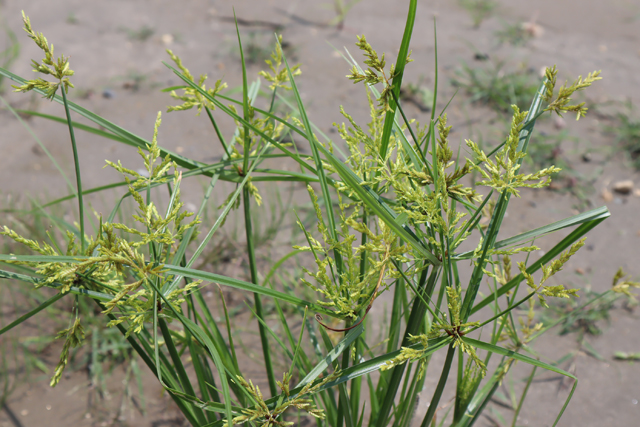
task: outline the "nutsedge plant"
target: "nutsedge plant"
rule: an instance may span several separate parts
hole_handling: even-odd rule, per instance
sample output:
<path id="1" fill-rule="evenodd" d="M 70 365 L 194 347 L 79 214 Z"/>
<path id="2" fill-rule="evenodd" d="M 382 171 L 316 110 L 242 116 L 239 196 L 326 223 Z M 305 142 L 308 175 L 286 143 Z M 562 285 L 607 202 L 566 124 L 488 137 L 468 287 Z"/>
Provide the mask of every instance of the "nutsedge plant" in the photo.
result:
<path id="1" fill-rule="evenodd" d="M 25 14 L 25 29 L 47 56 L 35 70 L 56 77 L 57 83 L 25 80 L 2 68 L 0 74 L 18 83 L 18 91 L 35 91 L 97 124 L 93 132 L 137 147 L 146 171 L 142 173 L 124 167 L 119 161 L 106 163 L 124 176 L 122 181 L 107 187 L 126 189 L 108 217 L 99 215 L 94 236 L 85 234 L 82 222 L 68 230 L 66 250 L 30 239 L 5 226 L 1 234 L 29 247 L 36 255 L 2 255 L 1 277 L 58 290 L 57 297 L 93 298 L 110 326 L 118 329 L 172 398 L 192 426 L 260 425 L 266 427 L 292 425 L 295 418 L 311 416 L 319 426 L 432 426 L 452 368 L 458 370 L 451 426 L 471 426 L 489 402 L 503 379 L 516 363 L 525 363 L 576 379 L 574 375 L 526 354 L 543 328 L 536 322 L 535 304 L 547 304 L 547 298 L 577 298 L 578 292 L 552 280 L 584 243 L 584 235 L 610 215 L 604 206 L 500 241 L 497 237 L 512 196 L 519 197 L 520 188 L 545 188 L 559 169 L 551 165 L 529 174 L 519 173 L 538 118 L 546 112 L 586 114 L 584 104 L 571 104 L 571 96 L 600 79 L 597 72 L 556 89 L 557 69 L 550 67 L 527 112 L 513 106 L 513 118 L 503 143 L 488 153 L 468 139 L 466 152 L 456 155 L 448 137 L 452 128 L 444 112 L 436 115 L 437 83 L 429 120 L 422 125 L 406 116 L 399 99 L 404 68 L 411 61 L 409 47 L 418 1 L 410 0 L 404 37 L 395 63 L 391 65 L 360 35 L 355 45 L 365 57 L 364 68 L 347 52 L 351 70 L 347 77 L 362 87 L 372 121 L 364 127 L 342 108 L 346 123 L 336 125 L 342 143 L 316 134 L 295 82 L 302 68 L 289 66 L 277 36 L 267 70 L 259 74 L 270 83 L 266 108 L 259 101 L 260 78 L 250 83 L 238 31 L 242 73 L 242 95 L 239 100 L 225 95 L 226 84 L 220 80 L 208 88 L 204 74 L 196 80 L 175 52 L 167 52 L 174 65 L 165 64 L 184 84 L 168 89 L 178 105 L 167 108 L 169 112 L 204 111 L 225 154 L 219 163 L 201 163 L 161 148 L 160 112 L 149 141 L 65 99 L 70 73 L 66 59 L 53 63 L 53 52 L 43 35 L 34 33 Z M 273 264 L 268 273 L 259 269 L 253 231 L 263 183 L 293 182 L 306 186 L 315 215 L 316 228 L 300 225 L 294 250 Z M 214 283 L 253 295 L 252 309 L 259 334 L 264 373 L 248 379 L 225 303 L 222 331 L 201 291 Z M 247 240 L 246 251 L 250 280 L 246 281 L 193 268 L 232 209 L 240 209 Z M 301 281 L 317 299 L 308 301 L 274 279 L 290 257 L 307 266 Z M 183 181 L 199 175 L 211 180 L 196 214 L 186 213 L 179 193 Z M 208 231 L 198 221 L 219 181 L 233 182 L 236 190 L 224 194 L 217 221 Z M 71 348 L 83 344 L 82 320 L 77 314 L 70 327 L 58 335 L 66 339 L 52 385 L 59 381 Z M 538 248 L 532 243 L 537 237 L 566 228 L 574 229 L 535 262 L 526 256 Z M 391 308 L 383 339 L 376 338 L 372 309 L 384 294 Z M 114 221 L 124 198 L 135 200 L 134 227 Z M 284 91 L 292 93 L 297 106 L 283 118 L 272 109 Z M 282 140 L 289 133 L 308 142 L 312 155 L 301 155 Z M 237 123 L 232 137 L 225 137 L 217 122 L 223 114 Z M 427 394 L 431 402 L 426 413 L 415 412 L 420 392 Z M 436 389 L 424 389 L 425 378 L 441 368 Z M 268 167 L 273 160 L 291 162 L 299 172 Z M 444 366 L 433 366 L 430 357 L 437 351 L 447 352 Z M 632 283 L 619 277 L 614 289 L 627 294 Z M 528 303 L 529 313 L 518 320 L 513 309 Z M 1 330 L 2 334 L 41 310 L 37 309 Z M 472 187 L 467 178 L 474 170 L 483 178 Z M 575 390 L 577 380 L 555 420 L 556 424 Z M 278 316 L 271 315 L 262 307 L 267 298 Z M 494 372 L 489 370 L 491 357 L 501 358 Z M 339 155 L 340 144 L 347 147 L 348 155 Z M 302 325 L 296 341 L 293 325 Z M 162 192 L 169 201 L 161 210 Z M 282 361 L 290 368 L 280 375 Z M 514 269 L 512 258 L 523 259 Z M 55 94 L 60 85 L 64 86 L 61 97 Z"/>

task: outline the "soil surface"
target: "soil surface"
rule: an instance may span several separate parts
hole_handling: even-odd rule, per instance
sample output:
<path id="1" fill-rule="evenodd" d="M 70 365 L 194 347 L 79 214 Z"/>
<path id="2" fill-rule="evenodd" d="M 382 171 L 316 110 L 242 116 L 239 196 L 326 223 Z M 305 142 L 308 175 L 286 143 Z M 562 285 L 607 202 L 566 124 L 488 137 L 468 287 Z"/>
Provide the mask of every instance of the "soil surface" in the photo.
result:
<path id="1" fill-rule="evenodd" d="M 343 121 L 340 105 L 362 125 L 369 122 L 364 88 L 344 78 L 350 68 L 338 52 L 345 47 L 361 63 L 362 57 L 353 44 L 362 33 L 378 52 L 386 52 L 388 62 L 395 62 L 406 17 L 407 1 L 362 0 L 349 11 L 341 28 L 329 24 L 336 16 L 331 1 L 275 0 L 234 1 L 190 0 L 186 2 L 147 0 L 78 1 L 0 0 L 0 50 L 10 44 L 3 28 L 13 30 L 20 43 L 20 54 L 9 70 L 31 79 L 30 60 L 44 56 L 21 29 L 21 8 L 29 15 L 35 31 L 43 32 L 59 53 L 70 56 L 76 89 L 70 92 L 71 100 L 129 130 L 150 140 L 157 112 L 175 103 L 160 89 L 180 83 L 161 61 L 170 61 L 164 49 L 172 49 L 194 75 L 208 73 L 211 84 L 221 77 L 232 89 L 242 84 L 233 17 L 234 6 L 253 76 L 261 69 L 272 45 L 274 29 L 283 34 L 290 62 L 301 63 L 303 73 L 297 80 L 311 120 L 335 142 L 339 139 L 331 123 Z M 536 0 L 501 0 L 492 14 L 475 29 L 470 13 L 454 1 L 420 1 L 411 45 L 414 62 L 408 65 L 404 82 L 434 88 L 434 17 L 437 24 L 438 76 L 438 112 L 457 91 L 450 79 L 459 76 L 463 66 L 486 68 L 504 62 L 503 73 L 524 70 L 537 85 L 542 67 L 557 64 L 560 82 L 600 69 L 602 78 L 581 97 L 592 110 L 576 124 L 573 116 L 540 120 L 532 143 L 555 136 L 561 142 L 551 159 L 568 163 L 576 174 L 551 190 L 523 191 L 521 199 L 512 199 L 502 238 L 556 221 L 590 208 L 607 205 L 612 216 L 590 233 L 585 247 L 567 266 L 557 282 L 602 293 L 610 288 L 613 275 L 621 267 L 636 279 L 640 274 L 640 198 L 637 192 L 623 195 L 613 191 L 614 183 L 629 179 L 640 189 L 640 176 L 616 141 L 613 112 L 624 111 L 623 101 L 640 104 L 640 3 L 636 0 Z M 544 361 L 555 361 L 573 351 L 574 355 L 560 366 L 579 376 L 579 386 L 562 419 L 560 426 L 633 426 L 640 417 L 640 371 L 636 363 L 613 360 L 614 351 L 640 352 L 639 310 L 623 310 L 619 303 L 610 313 L 610 323 L 601 323 L 604 334 L 586 337 L 588 348 L 578 346 L 575 335 L 559 336 L 552 330 L 533 345 Z M 53 391 L 45 375 L 40 382 L 21 384 L 9 395 L 0 416 L 0 426 L 124 425 L 149 426 L 183 425 L 179 415 L 150 374 L 144 376 L 147 415 L 142 417 L 133 404 L 120 411 L 120 393 L 125 372 L 116 367 L 108 385 L 114 396 L 101 413 L 92 407 L 86 371 L 70 372 Z M 73 177 L 73 162 L 66 127 L 39 118 L 25 119 L 26 127 L 6 110 L 0 111 L 0 175 L 4 205 L 14 207 L 7 197 L 49 200 L 69 193 L 64 180 L 35 140 L 36 135 L 69 177 Z M 207 119 L 189 112 L 164 114 L 159 143 L 170 150 L 209 163 L 223 154 Z M 468 138 L 494 147 L 508 130 L 510 117 L 473 102 L 461 88 L 448 108 L 452 142 Z M 106 158 L 136 169 L 142 164 L 133 149 L 81 132 L 77 133 L 85 189 L 120 180 L 116 171 L 102 168 Z M 572 385 L 549 373 L 537 373 L 517 425 L 551 425 Z M 64 114 L 61 105 L 28 95 L 10 93 L 5 80 L 3 97 L 16 109 L 28 109 L 59 116 Z M 416 415 L 421 420 L 436 383 L 443 355 L 436 355 Z M 495 35 L 507 27 L 526 23 L 531 37 L 515 46 Z M 505 425 L 500 416 L 510 421 L 512 413 L 497 404 L 476 425 Z M 423 123 L 429 120 L 422 99 L 406 102 L 408 112 Z M 202 184 L 197 182 L 185 187 L 185 202 L 198 205 Z M 569 232 L 563 231 L 535 243 L 546 250 Z M 57 346 L 45 360 L 52 370 L 59 354 Z M 109 193 L 89 200 L 97 207 L 109 202 Z M 223 122 L 223 133 L 229 136 L 234 124 Z M 522 382 L 503 386 L 522 390 Z M 442 403 L 454 394 L 448 389 Z M 638 121 L 640 114 L 636 109 L 631 115 Z"/>

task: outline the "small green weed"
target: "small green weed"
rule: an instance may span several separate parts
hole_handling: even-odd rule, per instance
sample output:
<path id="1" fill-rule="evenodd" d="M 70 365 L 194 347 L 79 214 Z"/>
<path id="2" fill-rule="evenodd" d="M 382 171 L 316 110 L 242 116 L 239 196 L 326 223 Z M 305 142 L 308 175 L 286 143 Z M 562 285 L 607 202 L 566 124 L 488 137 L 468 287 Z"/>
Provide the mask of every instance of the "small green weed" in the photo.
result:
<path id="1" fill-rule="evenodd" d="M 79 19 L 78 18 L 73 11 L 67 15 L 66 22 L 71 25 L 75 25 L 79 23 Z"/>
<path id="2" fill-rule="evenodd" d="M 616 145 L 620 145 L 631 161 L 633 166 L 636 170 L 640 170 L 640 119 L 638 116 L 637 110 L 629 100 L 624 105 L 622 110 L 615 113 L 614 118 L 615 125 L 607 125 L 603 128 L 606 132 L 614 135 Z"/>
<path id="3" fill-rule="evenodd" d="M 601 293 L 595 292 L 588 288 L 584 292 L 584 299 L 579 303 L 573 300 L 560 300 L 556 301 L 542 312 L 541 321 L 545 328 L 559 326 L 558 333 L 562 335 L 577 333 L 577 342 L 586 345 L 585 336 L 590 335 L 594 336 L 603 334 L 603 323 L 610 325 L 610 312 L 616 307 L 615 303 L 622 300 L 627 307 L 637 306 L 637 298 L 629 291 L 640 288 L 640 282 L 635 282 L 626 277 L 621 267 L 614 276 L 611 289 Z M 588 351 L 593 354 L 598 354 L 588 346 Z"/>
<path id="4" fill-rule="evenodd" d="M 463 88 L 470 97 L 471 102 L 476 102 L 486 104 L 498 111 L 505 113 L 509 111 L 511 105 L 516 105 L 520 108 L 526 108 L 528 101 L 536 94 L 537 86 L 534 82 L 534 72 L 522 65 L 514 71 L 505 71 L 506 65 L 503 61 L 494 63 L 489 63 L 485 66 L 476 68 L 463 64 L 461 69 L 457 71 L 451 83 L 455 86 Z"/>
<path id="5" fill-rule="evenodd" d="M 494 0 L 458 0 L 459 5 L 464 8 L 468 12 L 472 19 L 474 28 L 479 28 L 482 22 L 490 17 L 491 17 L 498 5 L 498 3 Z"/>
<path id="6" fill-rule="evenodd" d="M 500 44 L 508 44 L 514 46 L 523 46 L 527 44 L 529 40 L 533 37 L 532 33 L 521 23 L 514 24 L 504 24 L 502 29 L 495 32 L 495 36 Z"/>
<path id="7" fill-rule="evenodd" d="M 143 25 L 143 26 L 137 29 L 133 29 L 125 27 L 121 27 L 121 31 L 126 33 L 127 37 L 130 41 L 143 42 L 149 39 L 155 32 L 153 28 L 147 25 Z"/>
<path id="8" fill-rule="evenodd" d="M 336 26 L 338 30 L 342 30 L 344 26 L 344 22 L 349 11 L 352 8 L 362 0 L 333 0 L 333 9 L 335 10 L 336 16 L 330 21 L 328 25 L 332 26 Z"/>

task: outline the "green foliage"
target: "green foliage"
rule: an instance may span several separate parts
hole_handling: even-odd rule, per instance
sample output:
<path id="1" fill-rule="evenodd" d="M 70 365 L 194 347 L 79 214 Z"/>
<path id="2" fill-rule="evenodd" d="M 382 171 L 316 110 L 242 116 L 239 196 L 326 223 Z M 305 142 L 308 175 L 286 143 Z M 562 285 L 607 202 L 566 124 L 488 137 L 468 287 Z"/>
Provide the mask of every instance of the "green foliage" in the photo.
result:
<path id="1" fill-rule="evenodd" d="M 509 135 L 503 148 L 496 153 L 494 162 L 472 141 L 467 140 L 467 145 L 477 157 L 477 163 L 484 163 L 484 169 L 479 166 L 474 167 L 485 179 L 477 184 L 493 188 L 501 193 L 505 192 L 519 196 L 518 188 L 542 188 L 551 182 L 550 175 L 561 170 L 553 166 L 542 169 L 532 174 L 517 174 L 521 166 L 521 161 L 527 154 L 519 150 L 519 136 L 522 130 L 528 112 L 522 112 L 514 105 L 514 114 Z"/>
<path id="2" fill-rule="evenodd" d="M 481 68 L 473 68 L 464 63 L 462 69 L 456 72 L 456 76 L 452 80 L 452 84 L 465 89 L 471 101 L 489 105 L 493 109 L 505 113 L 510 111 L 513 104 L 517 105 L 520 110 L 526 110 L 531 99 L 536 93 L 537 87 L 530 72 L 523 68 L 519 68 L 514 71 L 506 71 L 504 61 Z"/>
<path id="3" fill-rule="evenodd" d="M 523 187 L 546 187 L 557 167 L 543 167 L 528 174 L 519 174 L 537 118 L 545 111 L 586 113 L 583 105 L 570 105 L 572 94 L 598 80 L 597 72 L 562 89 L 554 100 L 556 69 L 551 68 L 527 112 L 505 97 L 497 104 L 511 106 L 514 115 L 504 142 L 493 152 L 485 153 L 475 142 L 466 142 L 475 157 L 462 162 L 448 139 L 452 128 L 445 114 L 434 114 L 424 126 L 407 118 L 398 99 L 401 74 L 360 35 L 356 44 L 365 55 L 365 71 L 354 59 L 349 78 L 365 87 L 371 120 L 365 129 L 342 109 L 346 122 L 336 126 L 349 154 L 340 157 L 337 143 L 315 133 L 293 77 L 299 69 L 288 66 L 279 39 L 263 76 L 270 82 L 271 103 L 267 110 L 254 106 L 260 83 L 249 84 L 242 51 L 243 82 L 241 100 L 224 96 L 220 79 L 211 89 L 204 86 L 206 75 L 196 81 L 176 55 L 168 52 L 178 69 L 168 66 L 185 84 L 170 95 L 183 103 L 168 111 L 204 110 L 225 153 L 222 162 L 207 164 L 173 154 L 158 145 L 159 113 L 150 142 L 50 92 L 51 86 L 32 86 L 107 130 L 88 128 L 95 133 L 137 147 L 145 167 L 144 174 L 108 161 L 125 179 L 107 188 L 127 187 L 122 199 L 132 197 L 134 226 L 113 220 L 122 207 L 119 201 L 108 217 L 99 216 L 94 236 L 86 236 L 82 225 L 66 224 L 66 250 L 4 226 L 2 234 L 40 255 L 0 255 L 16 271 L 0 270 L 0 276 L 57 289 L 61 298 L 71 294 L 95 300 L 107 324 L 117 329 L 158 379 L 191 425 L 226 425 L 250 423 L 266 427 L 290 425 L 294 412 L 312 415 L 321 426 L 359 426 L 365 424 L 362 381 L 369 382 L 370 426 L 409 425 L 433 353 L 447 346 L 447 357 L 422 425 L 431 425 L 458 353 L 455 414 L 457 425 L 469 425 L 478 416 L 516 360 L 575 378 L 559 368 L 520 353 L 542 330 L 534 321 L 532 301 L 528 316 L 516 324 L 512 311 L 536 295 L 544 306 L 547 298 L 572 298 L 577 290 L 545 283 L 563 267 L 584 243 L 583 235 L 610 215 L 604 207 L 500 241 L 497 237 L 510 200 Z M 293 233 L 295 250 L 274 263 L 266 277 L 261 274 L 253 223 L 260 222 L 261 182 L 305 182 L 315 216 L 316 232 L 298 220 L 302 233 Z M 246 378 L 234 326 L 224 301 L 225 337 L 200 290 L 202 280 L 253 293 L 253 304 L 270 398 Z M 251 283 L 194 268 L 231 210 L 241 205 L 246 237 L 246 255 Z M 510 255 L 539 249 L 528 243 L 540 236 L 575 225 L 576 229 L 535 262 L 518 262 L 520 274 L 513 276 Z M 188 223 L 179 194 L 183 179 L 204 175 L 210 180 L 195 219 Z M 368 333 L 372 306 L 385 290 L 393 290 L 391 321 L 381 343 Z M 218 181 L 234 182 L 236 189 L 226 196 L 215 224 L 199 236 L 200 218 Z M 302 300 L 287 284 L 274 280 L 290 257 L 307 267 L 303 282 L 310 290 Z M 73 326 L 59 333 L 66 341 L 53 382 L 58 381 L 72 347 L 82 343 L 83 328 L 77 315 Z M 298 119 L 273 113 L 277 89 L 290 88 L 296 100 Z M 412 0 L 398 66 L 400 71 L 409 60 L 408 46 L 418 3 Z M 312 151 L 310 158 L 291 151 L 281 139 L 287 132 L 305 139 Z M 225 139 L 212 113 L 213 108 L 236 122 L 232 137 Z M 475 171 L 484 178 L 477 184 L 488 187 L 486 196 L 466 184 L 465 177 Z M 301 172 L 263 166 L 264 161 L 290 159 Z M 611 290 L 625 293 L 635 285 L 620 274 Z M 460 263 L 471 263 L 474 271 L 466 284 L 459 271 Z M 291 366 L 279 382 L 274 377 L 281 359 Z M 346 323 L 343 329 L 324 323 L 320 313 Z M 269 318 L 262 301 L 268 297 L 278 318 Z M 168 205 L 161 210 L 158 192 L 168 188 Z M 494 314 L 488 320 L 476 312 L 490 304 Z M 488 376 L 491 355 L 501 357 L 496 370 Z M 35 310 L 1 330 L 0 334 L 39 312 Z M 481 287 L 488 279 L 491 286 L 483 300 Z M 2 69 L 0 73 L 20 82 L 25 80 Z M 495 345 L 501 337 L 509 339 L 508 348 Z M 316 323 L 307 319 L 307 310 L 316 311 Z M 469 337 L 475 331 L 482 332 L 483 341 Z M 533 275 L 542 269 L 542 277 L 536 285 Z M 292 334 L 302 324 L 297 344 Z M 460 252 L 462 243 L 477 249 Z M 77 126 L 66 115 L 70 130 Z M 392 410 L 401 401 L 402 409 Z"/>
<path id="4" fill-rule="evenodd" d="M 585 116 L 588 109 L 584 106 L 585 102 L 578 104 L 570 105 L 571 97 L 576 92 L 583 90 L 588 87 L 594 82 L 603 79 L 599 77 L 600 71 L 590 72 L 584 80 L 581 75 L 576 79 L 572 85 L 568 86 L 566 82 L 561 86 L 555 99 L 554 99 L 554 89 L 556 85 L 557 74 L 558 72 L 555 66 L 545 70 L 545 86 L 546 90 L 543 99 L 550 103 L 543 111 L 551 111 L 561 116 L 563 112 L 576 112 L 576 121 Z"/>
<path id="5" fill-rule="evenodd" d="M 396 75 L 395 68 L 395 64 L 391 64 L 388 77 L 385 71 L 386 63 L 384 54 L 380 57 L 370 44 L 366 41 L 366 36 L 358 36 L 358 41 L 356 45 L 364 54 L 367 59 L 363 63 L 369 67 L 363 73 L 355 66 L 351 69 L 351 74 L 346 76 L 356 84 L 363 81 L 370 85 L 381 83 L 385 86 L 378 97 L 379 115 L 391 111 L 390 102 L 392 98 L 391 92 L 393 88 L 391 81 Z M 406 63 L 413 62 L 410 58 L 410 51 L 406 58 Z"/>
<path id="6" fill-rule="evenodd" d="M 271 82 L 270 88 L 273 92 L 277 88 L 282 88 L 287 90 L 291 90 L 291 88 L 285 84 L 289 81 L 289 74 L 287 69 L 283 65 L 282 35 L 279 35 L 277 43 L 275 45 L 275 49 L 271 54 L 271 59 L 264 60 L 265 62 L 271 70 L 271 73 L 264 71 L 260 71 L 259 75 L 263 76 L 267 81 Z M 301 66 L 297 65 L 291 68 L 292 76 L 297 76 L 301 74 L 300 67 Z"/>
<path id="7" fill-rule="evenodd" d="M 479 28 L 482 22 L 491 16 L 496 8 L 497 8 L 498 4 L 495 0 L 458 0 L 458 2 L 470 15 L 472 19 L 474 28 Z"/>
<path id="8" fill-rule="evenodd" d="M 28 35 L 45 54 L 45 58 L 42 61 L 42 63 L 32 60 L 33 71 L 35 72 L 53 76 L 58 82 L 52 83 L 40 78 L 28 81 L 24 84 L 19 86 L 11 85 L 19 92 L 28 92 L 36 88 L 45 92 L 45 97 L 51 100 L 54 96 L 60 86 L 63 85 L 66 93 L 69 87 L 74 87 L 68 78 L 74 74 L 74 71 L 69 69 L 69 65 L 68 58 L 61 56 L 54 62 L 54 48 L 53 44 L 49 45 L 48 41 L 42 33 L 37 33 L 33 31 L 29 18 L 22 12 L 25 31 Z"/>
<path id="9" fill-rule="evenodd" d="M 65 342 L 61 354 L 60 359 L 50 383 L 50 386 L 53 387 L 57 385 L 67 364 L 69 355 L 69 349 L 72 348 L 79 347 L 84 339 L 85 336 L 84 331 L 79 318 L 76 318 L 73 324 L 70 328 L 60 331 L 56 337 L 58 339 L 65 338 Z"/>
<path id="10" fill-rule="evenodd" d="M 502 29 L 495 32 L 495 35 L 499 42 L 500 43 L 507 43 L 514 46 L 522 46 L 527 44 L 527 43 L 533 36 L 530 31 L 527 31 L 527 29 L 523 23 L 517 23 L 515 24 L 505 24 Z"/>
<path id="11" fill-rule="evenodd" d="M 626 102 L 624 108 L 614 114 L 614 124 L 605 126 L 605 131 L 614 135 L 616 145 L 620 145 L 630 158 L 633 165 L 636 170 L 640 170 L 640 118 L 637 118 L 637 111 L 631 102 Z"/>
<path id="12" fill-rule="evenodd" d="M 171 97 L 178 100 L 183 101 L 183 105 L 173 106 L 169 107 L 167 111 L 184 111 L 196 107 L 199 116 L 204 106 L 213 110 L 216 108 L 211 102 L 209 102 L 200 92 L 185 86 L 183 95 L 178 95 L 175 91 L 171 91 Z M 197 83 L 200 88 L 212 97 L 213 97 L 219 92 L 227 87 L 226 83 L 222 83 L 220 79 L 216 81 L 213 88 L 207 89 L 204 83 L 207 78 L 207 74 L 201 74 Z M 179 57 L 174 54 L 171 50 L 167 49 L 167 52 L 176 65 L 189 80 L 195 83 L 195 80 L 187 68 L 183 66 L 182 62 Z"/>

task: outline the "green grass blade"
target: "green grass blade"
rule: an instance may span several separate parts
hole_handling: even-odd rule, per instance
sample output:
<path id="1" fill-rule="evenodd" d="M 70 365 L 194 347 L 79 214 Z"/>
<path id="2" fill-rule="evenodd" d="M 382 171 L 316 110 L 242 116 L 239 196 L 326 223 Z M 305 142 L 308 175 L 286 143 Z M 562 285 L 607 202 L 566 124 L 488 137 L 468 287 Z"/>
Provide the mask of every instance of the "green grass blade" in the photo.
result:
<path id="1" fill-rule="evenodd" d="M 318 148 L 329 162 L 332 164 L 346 185 L 355 192 L 365 204 L 371 210 L 390 227 L 391 227 L 398 236 L 407 243 L 411 245 L 413 249 L 419 253 L 420 257 L 427 260 L 434 265 L 440 265 L 441 262 L 432 254 L 428 251 L 415 235 L 406 225 L 400 223 L 395 219 L 399 216 L 378 196 L 378 194 L 367 186 L 361 184 L 362 180 L 347 166 L 336 158 L 325 148 L 314 141 Z"/>
<path id="2" fill-rule="evenodd" d="M 504 191 L 501 195 L 497 203 L 490 221 L 483 244 L 482 255 L 477 261 L 464 298 L 461 310 L 461 318 L 464 323 L 468 320 L 480 287 L 481 281 L 484 276 L 483 270 L 486 264 L 488 251 L 494 248 L 498 233 L 502 224 L 510 198 L 510 193 Z M 525 121 L 531 121 L 533 117 L 537 117 L 542 105 L 544 92 L 546 88 L 543 82 L 538 90 L 533 100 Z M 531 126 L 522 129 L 519 134 L 518 152 L 526 152 L 533 129 L 534 121 Z M 522 158 L 517 161 L 521 166 Z"/>
<path id="3" fill-rule="evenodd" d="M 65 296 L 65 294 L 59 293 L 38 306 L 38 307 L 21 316 L 6 326 L 0 329 L 0 336 L 10 330 L 14 327 L 21 324 L 27 320 L 41 311 L 45 309 L 56 302 L 60 299 Z"/>
<path id="4" fill-rule="evenodd" d="M 72 148 L 76 178 L 76 193 L 78 200 L 80 235 L 81 252 L 84 253 L 84 249 L 86 244 L 84 221 L 84 207 L 82 191 L 82 182 L 80 170 L 80 164 L 78 156 L 77 147 L 74 129 L 71 119 L 68 101 L 67 100 L 65 87 L 61 89 L 64 108 L 66 115 Z"/>
<path id="5" fill-rule="evenodd" d="M 570 378 L 575 381 L 573 386 L 566 400 L 553 425 L 554 427 L 558 423 L 570 401 L 574 393 L 578 383 L 577 377 L 555 366 L 546 363 L 501 347 L 470 338 L 464 337 L 463 340 L 472 346 L 481 349 L 523 362 L 533 366 L 557 373 Z"/>
<path id="6" fill-rule="evenodd" d="M 259 321 L 258 325 L 263 355 L 271 396 L 277 395 L 277 388 L 273 365 L 267 332 L 267 328 L 264 323 L 264 316 L 260 294 L 254 292 L 254 303 L 256 311 L 256 316 Z M 256 286 L 260 286 L 257 269 L 257 262 L 255 254 L 255 247 L 253 239 L 253 233 L 250 203 L 250 196 L 248 188 L 245 186 L 243 189 L 243 201 L 246 239 L 251 279 Z"/>
<path id="7" fill-rule="evenodd" d="M 166 264 L 164 268 L 170 273 L 195 279 L 199 279 L 251 292 L 257 293 L 264 296 L 275 298 L 280 300 L 297 306 L 303 308 L 307 306 L 312 310 L 318 313 L 336 317 L 335 313 L 317 304 L 312 303 L 286 293 L 281 292 L 240 280 L 216 274 L 184 267 Z"/>
<path id="8" fill-rule="evenodd" d="M 316 168 L 316 172 L 319 179 L 326 210 L 328 225 L 328 231 L 331 237 L 334 241 L 338 241 L 336 222 L 328 186 L 327 178 L 323 167 L 318 148 L 320 145 L 317 141 L 312 129 L 292 72 L 284 55 L 283 60 L 287 70 L 291 87 L 297 102 L 298 110 L 302 120 L 306 133 L 305 137 L 309 143 Z M 342 274 L 342 256 L 336 249 L 333 252 L 337 272 L 339 276 Z"/>
<path id="9" fill-rule="evenodd" d="M 417 0 L 411 0 L 410 3 L 402 40 L 396 61 L 395 72 L 392 82 L 393 91 L 397 100 L 400 95 L 400 91 L 404 70 L 409 52 L 409 47 L 415 20 L 417 5 Z M 380 154 L 381 158 L 386 158 L 390 138 L 393 127 L 397 105 L 394 100 L 390 100 L 390 111 L 386 112 L 383 130 L 381 139 Z"/>
<path id="10" fill-rule="evenodd" d="M 596 220 L 605 219 L 611 215 L 607 207 L 604 206 L 599 208 L 595 209 L 546 225 L 542 227 L 525 232 L 507 239 L 502 240 L 495 243 L 494 248 L 497 249 L 508 247 L 518 243 L 526 242 L 568 227 L 571 227 Z M 456 259 L 467 259 L 472 255 L 473 251 L 468 251 L 453 257 Z"/>
<path id="11" fill-rule="evenodd" d="M 128 131 L 120 127 L 98 115 L 68 100 L 68 108 L 125 140 L 121 141 L 133 146 L 146 150 L 146 146 L 151 144 L 151 142 Z M 162 158 L 168 155 L 180 166 L 190 169 L 206 166 L 200 162 L 197 162 L 162 148 L 160 148 Z M 0 67 L 0 75 L 8 78 L 21 85 L 26 84 L 26 80 Z M 64 105 L 64 102 L 61 96 L 55 95 L 52 100 Z M 45 96 L 45 92 L 35 87 L 33 91 Z"/>
<path id="12" fill-rule="evenodd" d="M 22 119 L 15 109 L 12 108 L 10 104 L 6 101 L 4 97 L 0 96 L 0 98 L 6 107 L 31 135 L 49 159 L 59 172 L 67 184 L 71 192 L 74 193 L 77 191 L 76 190 L 69 179 L 66 174 L 55 159 L 50 152 L 33 131 L 29 125 Z M 62 119 L 60 120 L 66 123 L 66 120 Z M 75 195 L 70 196 L 74 199 Z M 21 112 L 23 111 L 17 110 Z"/>
<path id="13" fill-rule="evenodd" d="M 165 320 L 161 318 L 157 320 L 165 342 L 165 346 L 169 352 L 169 354 L 173 363 L 173 367 L 177 372 L 178 376 L 180 379 L 180 383 L 185 393 L 195 396 L 195 391 L 192 386 L 190 378 L 189 378 L 170 333 Z M 204 413 L 201 408 L 195 407 L 194 411 L 199 423 L 203 424 L 207 422 Z M 186 337 L 190 339 L 189 333 Z M 156 349 L 159 345 L 156 343 Z"/>
<path id="14" fill-rule="evenodd" d="M 137 148 L 137 145 L 131 143 L 128 139 L 120 137 L 104 130 L 90 126 L 75 121 L 71 121 L 74 129 L 81 130 L 98 136 L 132 146 Z M 63 124 L 67 124 L 67 120 L 63 118 L 31 110 L 17 110 L 19 113 L 42 118 L 55 122 Z"/>
<path id="15" fill-rule="evenodd" d="M 549 262 L 599 224 L 607 217 L 587 222 L 581 225 L 550 250 L 528 267 L 526 271 L 530 274 L 532 274 L 539 270 L 541 266 Z M 496 292 L 490 295 L 485 298 L 471 309 L 471 315 L 492 302 L 497 298 L 504 295 L 512 289 L 524 279 L 523 274 L 519 274 L 503 286 L 499 287 Z"/>
<path id="16" fill-rule="evenodd" d="M 363 333 L 364 329 L 363 325 L 361 324 L 348 332 L 342 340 L 337 344 L 332 349 L 297 385 L 296 388 L 301 388 L 317 379 L 319 375 L 325 371 L 338 357 L 341 354 Z"/>
<path id="17" fill-rule="evenodd" d="M 447 382 L 450 369 L 455 353 L 455 349 L 453 345 L 450 345 L 447 354 L 440 378 L 430 402 L 429 407 L 421 424 L 421 427 L 428 427 L 431 423 L 434 417 L 445 386 Z"/>

